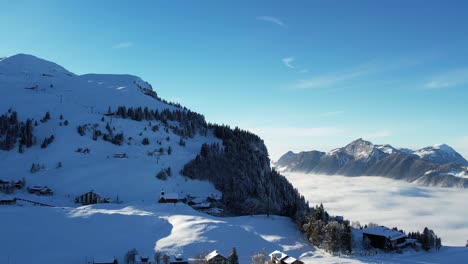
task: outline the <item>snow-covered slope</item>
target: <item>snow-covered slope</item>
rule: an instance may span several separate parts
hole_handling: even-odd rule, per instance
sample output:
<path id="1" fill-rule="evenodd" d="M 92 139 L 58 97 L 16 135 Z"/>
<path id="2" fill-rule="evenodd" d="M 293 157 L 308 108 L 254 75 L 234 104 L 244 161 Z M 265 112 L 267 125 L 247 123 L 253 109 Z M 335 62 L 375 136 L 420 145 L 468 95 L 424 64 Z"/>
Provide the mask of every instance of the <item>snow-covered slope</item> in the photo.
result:
<path id="1" fill-rule="evenodd" d="M 159 99 L 149 84 L 134 75 L 114 75 L 88 74 L 79 76 L 71 73 L 59 65 L 29 55 L 19 54 L 0 61 L 0 115 L 10 110 L 18 112 L 18 120 L 34 119 L 37 124 L 32 129 L 38 143 L 29 148 L 25 148 L 24 153 L 18 153 L 16 144 L 15 148 L 9 151 L 0 151 L 1 180 L 19 180 L 24 178 L 28 186 L 39 185 L 48 185 L 57 195 L 49 198 L 53 204 L 61 204 L 73 201 L 74 197 L 92 190 L 103 196 L 113 199 L 117 197 L 122 201 L 153 200 L 158 199 L 161 190 L 184 194 L 205 195 L 219 193 L 209 182 L 191 180 L 179 175 L 181 168 L 198 154 L 203 143 L 221 142 L 210 133 L 205 136 L 198 134 L 194 137 L 185 139 L 185 147 L 179 144 L 181 136 L 177 135 L 158 120 L 141 122 L 104 115 L 110 110 L 115 111 L 118 106 L 137 107 L 147 107 L 152 110 L 177 110 L 178 108 Z M 108 123 L 115 134 L 122 132 L 125 137 L 124 144 L 118 146 L 102 139 L 92 140 L 92 131 L 96 129 L 103 131 Z M 159 180 L 154 177 L 160 170 L 170 167 L 174 175 L 166 181 Z M 54 141 L 45 148 L 40 147 L 42 139 L 54 135 Z M 89 131 L 83 137 L 76 132 L 78 125 L 87 125 Z M 45 167 L 34 174 L 29 172 L 33 163 Z M 52 119 L 45 122 L 40 122 L 48 111 Z M 114 158 L 114 154 L 125 153 L 129 158 Z M 25 192 L 16 192 L 15 196 L 30 196 Z M 144 138 L 149 138 L 150 145 L 141 144 Z M 89 149 L 89 153 L 76 152 L 80 149 Z M 153 126 L 158 126 L 160 130 L 152 131 Z M 171 155 L 167 151 L 168 147 L 172 150 Z M 161 147 L 164 153 L 159 153 Z"/>
<path id="2" fill-rule="evenodd" d="M 413 154 L 419 156 L 420 158 L 436 164 L 446 164 L 452 162 L 463 165 L 468 166 L 468 161 L 462 157 L 459 153 L 449 146 L 445 144 L 440 144 L 421 149 L 414 152 Z"/>
<path id="3" fill-rule="evenodd" d="M 267 254 L 275 250 L 279 250 L 308 264 L 317 263 L 379 263 L 383 264 L 410 263 L 460 263 L 468 257 L 468 249 L 460 247 L 443 247 L 440 252 L 415 252 L 409 249 L 400 254 L 379 252 L 365 255 L 358 249 L 353 256 L 332 256 L 311 246 L 297 229 L 295 225 L 289 218 L 274 216 L 267 217 L 263 215 L 226 218 L 219 218 L 202 214 L 183 204 L 174 205 L 137 203 L 118 205 L 97 205 L 74 208 L 21 207 L 13 206 L 0 208 L 3 224 L 9 227 L 4 229 L 0 238 L 0 263 L 12 263 L 16 264 L 39 263 L 57 264 L 61 263 L 80 264 L 99 259 L 116 257 L 123 264 L 125 253 L 134 248 L 141 254 L 153 258 L 155 250 L 159 250 L 164 254 L 169 254 L 174 261 L 174 254 L 181 254 L 186 259 L 192 260 L 200 253 L 208 253 L 215 249 L 225 256 L 231 252 L 232 247 L 236 247 L 240 264 L 249 264 L 252 254 L 265 250 Z M 355 244 L 359 246 L 362 235 L 358 230 L 354 230 Z"/>
<path id="4" fill-rule="evenodd" d="M 131 106 L 148 107 L 152 109 L 175 109 L 175 107 L 164 103 L 148 95 L 152 90 L 151 86 L 138 77 L 130 75 L 88 74 L 78 76 L 71 73 L 57 64 L 40 59 L 30 55 L 19 54 L 0 61 L 0 96 L 3 101 L 0 107 L 0 113 L 4 113 L 7 109 L 11 108 L 18 112 L 19 116 L 28 114 L 32 118 L 40 119 L 47 111 L 57 114 L 62 114 L 68 118 L 75 117 L 74 122 L 87 121 L 90 116 L 106 113 L 109 107 L 115 109 L 120 105 Z"/>
<path id="5" fill-rule="evenodd" d="M 12 263 L 16 264 L 37 263 L 60 264 L 58 263 L 80 264 L 98 257 L 115 256 L 122 264 L 125 253 L 135 247 L 143 255 L 148 255 L 152 259 L 156 249 L 172 257 L 176 254 L 181 254 L 186 258 L 193 258 L 199 253 L 207 253 L 216 249 L 224 255 L 228 255 L 233 247 L 237 247 L 241 263 L 249 263 L 251 254 L 265 249 L 270 252 L 279 249 L 298 257 L 315 249 L 302 236 L 300 232 L 289 218 L 275 216 L 267 217 L 263 215 L 253 217 L 249 216 L 229 218 L 218 218 L 200 213 L 183 204 L 157 204 L 140 203 L 121 205 L 98 205 L 75 208 L 13 207 L 1 207 L 2 224 L 10 226 L 0 237 L 0 263 Z"/>

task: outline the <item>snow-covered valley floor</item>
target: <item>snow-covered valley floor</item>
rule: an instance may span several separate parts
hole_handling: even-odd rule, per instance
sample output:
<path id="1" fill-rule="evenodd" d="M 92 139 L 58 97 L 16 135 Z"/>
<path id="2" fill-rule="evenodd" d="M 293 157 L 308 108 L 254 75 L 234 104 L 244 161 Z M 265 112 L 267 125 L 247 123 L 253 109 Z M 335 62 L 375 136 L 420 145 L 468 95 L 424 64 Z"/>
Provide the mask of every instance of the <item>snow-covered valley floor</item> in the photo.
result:
<path id="1" fill-rule="evenodd" d="M 231 251 L 232 247 L 236 247 L 242 264 L 248 264 L 253 253 L 265 249 L 267 253 L 277 249 L 299 258 L 306 263 L 462 263 L 468 256 L 468 248 L 458 247 L 443 247 L 440 252 L 433 253 L 406 251 L 402 254 L 382 254 L 366 257 L 357 253 L 353 256 L 343 257 L 332 256 L 311 246 L 289 218 L 274 216 L 268 217 L 264 215 L 223 218 L 214 217 L 200 213 L 183 204 L 140 204 L 104 204 L 74 208 L 70 207 L 4 206 L 0 207 L 1 222 L 3 229 L 0 238 L 0 263 L 16 264 L 31 263 L 54 263 L 82 264 L 95 258 L 116 257 L 121 261 L 128 250 L 136 248 L 140 254 L 152 256 L 156 248 L 170 255 L 180 253 L 189 259 L 201 252 L 209 252 L 216 249 L 226 256 Z"/>
<path id="2" fill-rule="evenodd" d="M 276 216 L 250 216 L 226 218 L 213 217 L 196 211 L 184 204 L 104 204 L 74 208 L 70 207 L 56 208 L 33 206 L 0 206 L 1 224 L 5 228 L 0 236 L 0 263 L 45 263 L 52 264 L 59 263 L 80 264 L 95 257 L 115 256 L 121 260 L 127 251 L 135 247 L 140 254 L 153 256 L 156 248 L 169 255 L 180 253 L 187 258 L 192 258 L 198 253 L 204 252 L 208 253 L 216 249 L 226 256 L 236 246 L 242 264 L 248 263 L 251 255 L 264 249 L 268 252 L 277 249 L 283 250 L 294 256 L 299 256 L 305 252 L 313 252 L 314 248 L 304 239 L 301 233 L 289 218 Z"/>
<path id="3" fill-rule="evenodd" d="M 466 206 L 468 199 L 468 189 L 425 187 L 414 184 L 378 177 L 370 177 L 366 176 L 360 177 L 332 176 L 295 173 L 284 173 L 287 177 L 300 191 L 312 205 L 323 203 L 327 211 L 334 215 L 342 215 L 351 221 L 359 221 L 362 225 L 372 222 L 391 227 L 396 226 L 406 231 L 423 230 L 425 226 L 434 230 L 442 239 L 443 245 L 458 246 L 464 246 L 468 238 L 468 210 Z"/>

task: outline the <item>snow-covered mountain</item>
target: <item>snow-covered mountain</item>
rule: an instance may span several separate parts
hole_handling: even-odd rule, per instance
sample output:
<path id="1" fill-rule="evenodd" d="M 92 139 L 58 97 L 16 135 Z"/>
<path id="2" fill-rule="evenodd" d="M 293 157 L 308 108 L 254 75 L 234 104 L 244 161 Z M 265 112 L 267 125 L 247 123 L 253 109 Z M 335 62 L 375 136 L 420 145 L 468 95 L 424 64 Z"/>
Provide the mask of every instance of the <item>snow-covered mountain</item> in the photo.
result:
<path id="1" fill-rule="evenodd" d="M 375 145 L 368 141 L 361 139 L 357 139 L 346 146 L 341 148 L 335 149 L 327 153 L 318 151 L 310 151 L 297 153 L 289 152 L 282 156 L 274 165 L 279 169 L 285 171 L 293 171 L 309 173 L 333 174 L 351 176 L 367 175 L 382 176 L 398 179 L 404 179 L 411 182 L 415 182 L 426 185 L 433 185 L 449 187 L 453 186 L 467 188 L 468 184 L 466 161 L 463 157 L 450 147 L 446 145 L 439 145 L 422 149 L 417 151 L 412 151 L 408 149 L 397 149 L 388 144 L 382 145 Z"/>
<path id="2" fill-rule="evenodd" d="M 184 204 L 173 208 L 157 204 L 163 191 L 166 196 L 190 199 L 215 199 L 210 206 L 216 209 L 207 212 L 220 212 L 230 216 L 269 213 L 292 217 L 306 206 L 305 200 L 286 179 L 271 169 L 266 147 L 259 137 L 246 131 L 207 123 L 202 115 L 161 99 L 148 83 L 134 75 L 94 74 L 77 75 L 59 65 L 30 55 L 20 54 L 0 60 L 0 185 L 0 211 L 9 215 L 7 223 L 12 229 L 21 230 L 14 218 L 21 215 L 36 215 L 41 219 L 34 230 L 19 232 L 19 237 L 33 237 L 32 243 L 0 237 L 0 263 L 10 259 L 24 246 L 38 250 L 27 250 L 41 263 L 82 263 L 82 256 L 99 254 L 122 256 L 122 245 L 129 249 L 143 244 L 131 240 L 108 242 L 99 239 L 89 242 L 81 236 L 76 235 L 78 245 L 89 244 L 89 252 L 85 246 L 51 249 L 45 244 L 37 247 L 36 238 L 45 237 L 40 233 L 48 228 L 44 225 L 50 218 L 52 226 L 57 224 L 57 234 L 68 228 L 79 231 L 97 206 L 81 207 L 74 198 L 92 191 L 100 196 L 101 201 L 110 201 L 111 205 L 100 205 L 97 216 L 91 222 L 96 237 L 106 237 L 111 230 L 102 226 L 105 221 L 116 221 L 116 227 L 130 238 L 133 229 L 125 226 L 127 215 L 133 215 L 140 221 L 137 233 L 149 232 L 155 234 L 145 239 L 145 248 L 161 249 L 167 252 L 184 251 L 191 256 L 202 251 L 217 248 L 228 252 L 234 245 L 216 246 L 221 236 L 211 235 L 209 240 L 195 246 L 178 243 L 180 234 L 175 239 L 167 238 L 169 227 L 182 218 L 190 221 L 203 219 L 197 211 Z M 142 216 L 153 215 L 165 228 L 161 230 Z M 55 208 L 41 207 L 40 212 L 29 210 L 33 204 L 50 205 Z M 45 192 L 53 192 L 53 195 L 34 195 L 35 185 Z M 218 222 L 217 218 L 201 213 L 207 223 Z M 182 214 L 180 218 L 173 218 L 159 211 L 168 210 L 174 215 Z M 31 263 L 31 258 L 15 259 L 15 263 Z M 275 242 L 265 246 L 270 250 L 276 249 L 280 245 Z M 248 232 L 239 237 L 245 240 L 252 239 L 252 233 Z M 16 189 L 15 182 L 25 182 L 24 188 Z M 59 220 L 53 220 L 55 213 L 65 212 Z M 58 244 L 65 245 L 64 240 L 69 238 L 57 238 Z M 7 207 L 1 204 L 15 203 L 20 206 Z M 277 220 L 279 226 L 289 219 Z M 56 250 L 65 252 L 54 257 Z M 75 256 L 69 260 L 64 257 L 71 254 Z M 2 251 L 8 243 L 9 252 Z M 197 234 L 192 240 L 200 242 Z M 239 234 L 240 225 L 233 233 Z M 115 215 L 107 219 L 106 215 Z"/>
<path id="3" fill-rule="evenodd" d="M 423 148 L 412 153 L 413 154 L 419 156 L 420 158 L 436 164 L 446 164 L 451 162 L 463 165 L 468 166 L 468 161 L 452 148 L 445 144 L 441 144 Z"/>
<path id="4" fill-rule="evenodd" d="M 217 249 L 224 255 L 228 255 L 232 247 L 237 247 L 240 263 L 249 263 L 253 252 L 280 250 L 307 263 L 335 263 L 341 260 L 313 247 L 291 219 L 299 215 L 308 204 L 284 176 L 271 169 L 266 147 L 259 137 L 246 131 L 207 123 L 202 115 L 161 99 L 148 83 L 134 75 L 92 74 L 77 75 L 59 65 L 30 55 L 20 54 L 0 60 L 0 181 L 0 222 L 7 227 L 0 239 L 0 263 L 91 263 L 98 258 L 115 256 L 121 262 L 127 251 L 136 248 L 140 254 L 151 257 L 158 250 L 172 257 L 179 253 L 188 258 Z M 351 144 L 334 154 L 344 165 L 355 159 L 359 165 L 384 158 L 385 151 L 373 148 L 367 141 Z M 158 202 L 163 191 L 166 197 L 213 200 L 211 206 L 230 217 L 218 217 L 196 210 L 187 203 L 167 204 Z M 75 198 L 90 191 L 97 193 L 105 203 L 86 205 L 75 203 Z M 315 151 L 313 155 L 303 155 L 306 160 L 320 160 L 327 154 Z M 37 195 L 32 192 L 41 186 L 38 190 L 52 191 L 54 195 Z M 290 152 L 283 160 L 295 160 L 297 155 Z M 363 263 L 358 258 L 351 263 Z M 24 183 L 24 188 L 15 187 Z"/>

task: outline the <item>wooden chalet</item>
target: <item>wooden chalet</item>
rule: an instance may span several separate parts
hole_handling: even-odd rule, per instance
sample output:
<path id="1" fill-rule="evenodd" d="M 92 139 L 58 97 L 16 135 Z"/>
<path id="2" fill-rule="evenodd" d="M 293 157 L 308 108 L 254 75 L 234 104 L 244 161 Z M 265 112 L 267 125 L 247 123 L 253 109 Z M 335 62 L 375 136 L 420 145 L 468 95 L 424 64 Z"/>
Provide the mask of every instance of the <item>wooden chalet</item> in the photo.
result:
<path id="1" fill-rule="evenodd" d="M 154 263 L 150 261 L 150 257 L 148 256 L 136 255 L 135 258 L 135 262 L 133 263 L 138 264 L 151 264 Z"/>
<path id="2" fill-rule="evenodd" d="M 5 191 L 9 189 L 10 183 L 8 181 L 0 180 L 0 191 Z"/>
<path id="3" fill-rule="evenodd" d="M 14 199 L 6 199 L 0 200 L 0 205 L 12 205 L 16 204 L 16 200 L 17 202 L 16 198 L 12 198 Z"/>
<path id="4" fill-rule="evenodd" d="M 112 258 L 95 258 L 92 263 L 93 264 L 117 264 L 119 263 L 117 259 L 114 257 Z"/>
<path id="5" fill-rule="evenodd" d="M 100 203 L 108 203 L 108 199 L 104 198 L 92 191 L 90 191 L 86 193 L 79 196 L 75 198 L 75 203 L 79 203 L 83 205 L 95 204 Z"/>
<path id="6" fill-rule="evenodd" d="M 227 262 L 227 258 L 223 256 L 216 250 L 213 251 L 205 256 L 206 263 L 209 264 L 223 264 Z"/>
<path id="7" fill-rule="evenodd" d="M 174 256 L 174 260 L 171 259 L 169 263 L 172 264 L 188 264 L 188 261 L 186 260 L 184 260 L 183 256 L 180 254 L 178 254 Z"/>
<path id="8" fill-rule="evenodd" d="M 199 204 L 201 204 L 207 202 L 207 199 L 203 197 L 193 197 L 189 196 L 188 198 L 188 202 L 186 203 L 190 206 L 193 206 Z"/>
<path id="9" fill-rule="evenodd" d="M 45 186 L 34 186 L 30 188 L 27 188 L 28 192 L 32 194 L 41 195 L 53 195 L 53 192 L 49 187 Z"/>
<path id="10" fill-rule="evenodd" d="M 401 248 L 405 246 L 407 237 L 404 233 L 382 226 L 372 227 L 363 229 L 363 240 L 367 240 L 372 247 L 387 250 L 393 250 Z"/>
<path id="11" fill-rule="evenodd" d="M 206 200 L 208 202 L 214 203 L 219 201 L 220 199 L 221 201 L 221 197 L 220 197 L 216 195 L 211 195 L 207 197 Z"/>
<path id="12" fill-rule="evenodd" d="M 288 256 L 288 255 L 280 251 L 276 250 L 274 251 L 268 255 L 271 263 L 276 264 L 305 264 L 301 261 L 296 259 L 296 258 Z"/>
<path id="13" fill-rule="evenodd" d="M 160 197 L 158 201 L 160 203 L 176 203 L 180 201 L 179 197 L 177 193 L 166 193 L 165 191 L 161 191 Z"/>

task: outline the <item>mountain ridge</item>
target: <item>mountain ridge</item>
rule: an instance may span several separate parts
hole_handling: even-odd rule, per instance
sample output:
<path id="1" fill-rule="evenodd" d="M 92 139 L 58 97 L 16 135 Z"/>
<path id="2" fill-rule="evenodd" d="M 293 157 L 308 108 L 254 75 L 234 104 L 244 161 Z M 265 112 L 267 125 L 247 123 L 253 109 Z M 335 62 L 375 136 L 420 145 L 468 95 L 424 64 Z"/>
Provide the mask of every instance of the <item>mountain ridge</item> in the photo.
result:
<path id="1" fill-rule="evenodd" d="M 346 145 L 345 147 L 335 149 L 329 152 L 311 151 L 296 153 L 289 151 L 275 162 L 275 166 L 282 171 L 290 171 L 333 175 L 358 176 L 380 176 L 397 179 L 401 179 L 429 186 L 457 187 L 468 188 L 468 162 L 452 148 L 444 144 L 428 147 L 415 151 L 410 151 L 407 149 L 400 150 L 388 144 L 380 145 L 375 145 L 360 138 Z"/>

